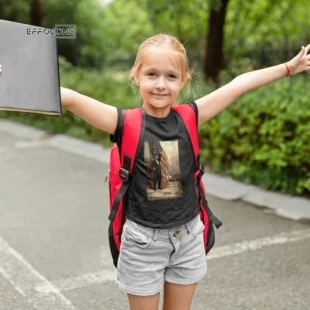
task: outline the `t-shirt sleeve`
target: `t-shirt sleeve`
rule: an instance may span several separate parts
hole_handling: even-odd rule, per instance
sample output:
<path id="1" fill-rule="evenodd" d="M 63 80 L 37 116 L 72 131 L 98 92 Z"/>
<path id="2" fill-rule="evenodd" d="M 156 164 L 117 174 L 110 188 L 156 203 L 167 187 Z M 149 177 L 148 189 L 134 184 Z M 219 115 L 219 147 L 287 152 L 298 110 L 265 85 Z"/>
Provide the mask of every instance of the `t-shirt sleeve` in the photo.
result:
<path id="1" fill-rule="evenodd" d="M 189 103 L 193 108 L 195 112 L 196 118 L 196 124 L 198 127 L 198 109 L 197 105 L 195 101 L 193 101 Z"/>
<path id="2" fill-rule="evenodd" d="M 119 145 L 120 145 L 121 139 L 122 125 L 122 121 L 123 109 L 119 108 L 117 108 L 117 115 L 118 113 L 117 124 L 116 129 L 114 135 L 111 134 L 110 137 L 110 141 Z"/>

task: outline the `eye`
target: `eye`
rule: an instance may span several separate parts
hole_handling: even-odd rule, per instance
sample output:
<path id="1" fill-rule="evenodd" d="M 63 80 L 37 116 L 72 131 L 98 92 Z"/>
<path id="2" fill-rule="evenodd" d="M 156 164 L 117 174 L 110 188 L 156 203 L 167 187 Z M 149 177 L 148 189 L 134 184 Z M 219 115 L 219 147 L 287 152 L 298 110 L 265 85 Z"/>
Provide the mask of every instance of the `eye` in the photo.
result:
<path id="1" fill-rule="evenodd" d="M 153 76 L 156 74 L 154 72 L 151 72 L 146 75 Z"/>
<path id="2" fill-rule="evenodd" d="M 171 78 L 175 78 L 177 77 L 173 74 L 170 74 L 169 77 Z"/>

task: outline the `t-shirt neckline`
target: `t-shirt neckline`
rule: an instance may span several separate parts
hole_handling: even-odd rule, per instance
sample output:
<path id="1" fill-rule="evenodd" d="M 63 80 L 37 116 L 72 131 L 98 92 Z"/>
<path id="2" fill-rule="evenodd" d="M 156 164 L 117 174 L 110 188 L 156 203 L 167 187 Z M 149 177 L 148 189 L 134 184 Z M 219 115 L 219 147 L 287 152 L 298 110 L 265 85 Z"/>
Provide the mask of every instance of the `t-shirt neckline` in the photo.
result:
<path id="1" fill-rule="evenodd" d="M 150 115 L 146 113 L 146 118 L 149 120 L 156 122 L 165 122 L 170 120 L 170 119 L 173 115 L 173 109 L 170 109 L 170 110 L 169 114 L 165 117 L 155 117 Z"/>

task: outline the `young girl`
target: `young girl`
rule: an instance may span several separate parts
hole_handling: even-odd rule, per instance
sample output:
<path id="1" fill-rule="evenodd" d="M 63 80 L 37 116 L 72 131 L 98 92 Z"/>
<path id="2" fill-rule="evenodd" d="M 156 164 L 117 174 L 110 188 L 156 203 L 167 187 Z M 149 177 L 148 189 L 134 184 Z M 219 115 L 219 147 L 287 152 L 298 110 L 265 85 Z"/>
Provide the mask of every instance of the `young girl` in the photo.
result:
<path id="1" fill-rule="evenodd" d="M 169 35 L 160 34 L 149 38 L 140 46 L 130 77 L 139 90 L 143 100 L 143 107 L 147 115 L 144 137 L 144 149 L 139 155 L 128 194 L 128 207 L 126 211 L 127 220 L 123 228 L 122 243 L 118 264 L 116 287 L 127 293 L 131 310 L 158 310 L 160 291 L 164 286 L 163 310 L 189 310 L 197 283 L 205 275 L 207 268 L 203 240 L 203 225 L 199 216 L 199 210 L 194 181 L 195 164 L 185 132 L 170 106 L 176 105 L 179 92 L 191 78 L 185 49 L 177 39 Z M 296 74 L 310 69 L 309 44 L 306 48 L 302 47 L 300 53 L 289 62 L 264 69 L 241 74 L 229 83 L 208 95 L 196 100 L 193 105 L 199 125 L 214 117 L 245 93 L 286 76 Z M 112 141 L 119 142 L 121 135 L 120 117 L 122 110 L 95 100 L 71 90 L 61 88 L 62 105 L 92 125 L 111 134 Z M 169 168 L 168 179 L 178 180 L 179 187 L 174 195 L 165 196 L 164 182 L 157 180 L 147 189 L 146 157 L 153 162 L 168 156 L 175 165 Z M 166 149 L 162 146 L 166 144 Z"/>

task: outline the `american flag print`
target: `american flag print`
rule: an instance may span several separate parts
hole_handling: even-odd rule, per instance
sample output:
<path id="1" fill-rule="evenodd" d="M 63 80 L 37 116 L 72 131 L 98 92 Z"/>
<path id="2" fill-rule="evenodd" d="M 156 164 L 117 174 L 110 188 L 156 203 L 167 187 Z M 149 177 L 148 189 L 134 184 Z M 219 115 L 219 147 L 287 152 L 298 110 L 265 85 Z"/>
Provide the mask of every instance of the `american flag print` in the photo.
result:
<path id="1" fill-rule="evenodd" d="M 147 195 L 149 200 L 171 199 L 183 196 L 179 159 L 179 144 L 177 139 L 172 141 L 145 141 L 144 146 L 144 156 L 147 178 Z"/>

